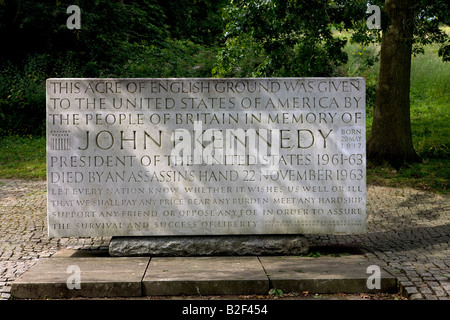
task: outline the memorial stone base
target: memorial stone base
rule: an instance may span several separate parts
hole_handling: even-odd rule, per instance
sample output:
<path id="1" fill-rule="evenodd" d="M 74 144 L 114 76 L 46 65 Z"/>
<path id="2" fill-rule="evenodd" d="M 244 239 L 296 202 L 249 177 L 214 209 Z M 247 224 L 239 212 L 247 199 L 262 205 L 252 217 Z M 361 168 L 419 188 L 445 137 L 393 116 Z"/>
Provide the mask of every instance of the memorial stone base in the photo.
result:
<path id="1" fill-rule="evenodd" d="M 250 256 L 301 255 L 308 252 L 308 243 L 306 238 L 302 235 L 240 235 L 232 236 L 228 235 L 226 236 L 151 236 L 129 237 L 113 237 L 110 242 L 109 249 L 110 256 L 122 257 L 127 256 L 194 256 Z"/>

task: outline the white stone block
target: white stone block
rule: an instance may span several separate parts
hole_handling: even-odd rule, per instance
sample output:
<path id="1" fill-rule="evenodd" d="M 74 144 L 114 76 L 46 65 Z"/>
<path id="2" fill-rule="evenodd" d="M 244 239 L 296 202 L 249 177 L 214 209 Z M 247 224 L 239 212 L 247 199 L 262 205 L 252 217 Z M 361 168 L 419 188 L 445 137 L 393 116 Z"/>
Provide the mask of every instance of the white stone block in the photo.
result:
<path id="1" fill-rule="evenodd" d="M 348 234 L 366 232 L 365 82 L 363 78 L 257 78 L 253 79 L 47 79 L 47 169 L 48 191 L 48 230 L 51 237 L 82 236 L 132 236 L 344 233 Z"/>

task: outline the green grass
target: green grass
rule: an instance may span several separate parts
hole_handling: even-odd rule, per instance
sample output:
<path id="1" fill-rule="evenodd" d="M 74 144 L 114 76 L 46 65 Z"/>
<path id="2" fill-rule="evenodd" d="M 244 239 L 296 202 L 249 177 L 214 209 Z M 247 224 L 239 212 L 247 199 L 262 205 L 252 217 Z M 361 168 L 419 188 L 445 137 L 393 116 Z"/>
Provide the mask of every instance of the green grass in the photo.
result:
<path id="1" fill-rule="evenodd" d="M 437 53 L 438 45 L 430 45 L 425 48 L 425 53 L 412 57 L 411 78 L 411 123 L 412 137 L 415 150 L 424 161 L 419 164 L 413 164 L 408 167 L 402 168 L 398 172 L 389 166 L 375 167 L 369 164 L 367 168 L 367 183 L 395 187 L 412 187 L 417 189 L 428 190 L 438 193 L 449 194 L 450 166 L 450 155 L 449 151 L 450 139 L 450 63 L 442 61 Z M 367 116 L 366 120 L 367 132 L 369 138 L 372 125 L 378 67 L 378 63 L 375 59 L 379 49 L 379 45 L 363 47 L 358 44 L 347 44 L 345 49 L 349 57 L 347 64 L 340 70 L 343 76 L 360 76 L 366 78 L 367 98 Z"/>
<path id="2" fill-rule="evenodd" d="M 367 185 L 377 185 L 401 188 L 404 187 L 410 187 L 415 189 L 429 191 L 441 194 L 449 194 L 450 166 L 450 159 L 423 159 L 423 162 L 410 165 L 409 167 L 403 168 L 397 171 L 388 166 L 375 167 L 369 164 L 367 167 Z"/>
<path id="3" fill-rule="evenodd" d="M 437 54 L 438 46 L 428 46 L 424 55 L 419 55 L 412 58 L 411 79 L 411 118 L 413 142 L 416 150 L 421 157 L 434 158 L 449 158 L 450 140 L 450 66 L 450 62 L 443 62 Z"/>
<path id="4" fill-rule="evenodd" d="M 25 136 L 26 137 L 12 136 L 8 136 L 4 137 L 0 137 L 0 178 L 34 179 L 46 179 L 46 144 L 45 137 Z"/>

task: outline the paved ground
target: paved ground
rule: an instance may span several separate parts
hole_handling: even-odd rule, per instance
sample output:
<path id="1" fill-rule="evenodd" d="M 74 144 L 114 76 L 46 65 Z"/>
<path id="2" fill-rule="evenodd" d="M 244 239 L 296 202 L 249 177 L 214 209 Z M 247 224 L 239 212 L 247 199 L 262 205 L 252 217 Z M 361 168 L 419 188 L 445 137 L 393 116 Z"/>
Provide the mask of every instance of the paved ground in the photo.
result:
<path id="1" fill-rule="evenodd" d="M 410 299 L 450 300 L 450 197 L 409 189 L 403 189 L 369 186 L 367 191 L 368 199 L 368 233 L 363 235 L 334 236 L 330 235 L 308 235 L 310 246 L 314 250 L 323 251 L 341 251 L 363 250 L 366 256 L 377 264 L 396 276 L 401 288 L 401 293 Z M 10 298 L 11 283 L 43 257 L 49 257 L 59 250 L 67 248 L 92 250 L 107 249 L 110 238 L 67 238 L 51 239 L 46 236 L 46 182 L 40 181 L 0 180 L 0 299 Z"/>

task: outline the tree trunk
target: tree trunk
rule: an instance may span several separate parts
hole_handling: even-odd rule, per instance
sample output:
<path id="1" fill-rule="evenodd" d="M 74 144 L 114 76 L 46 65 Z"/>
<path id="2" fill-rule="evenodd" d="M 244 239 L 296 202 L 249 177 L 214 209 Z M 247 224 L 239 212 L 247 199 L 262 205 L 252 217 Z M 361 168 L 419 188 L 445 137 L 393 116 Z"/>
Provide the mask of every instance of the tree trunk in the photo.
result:
<path id="1" fill-rule="evenodd" d="M 386 0 L 385 9 L 391 20 L 391 25 L 383 32 L 381 46 L 379 70 L 373 123 L 371 134 L 367 146 L 367 157 L 375 164 L 387 162 L 397 169 L 406 163 L 421 161 L 413 147 L 411 131 L 410 112 L 410 79 L 412 43 L 414 16 L 412 0 Z"/>

